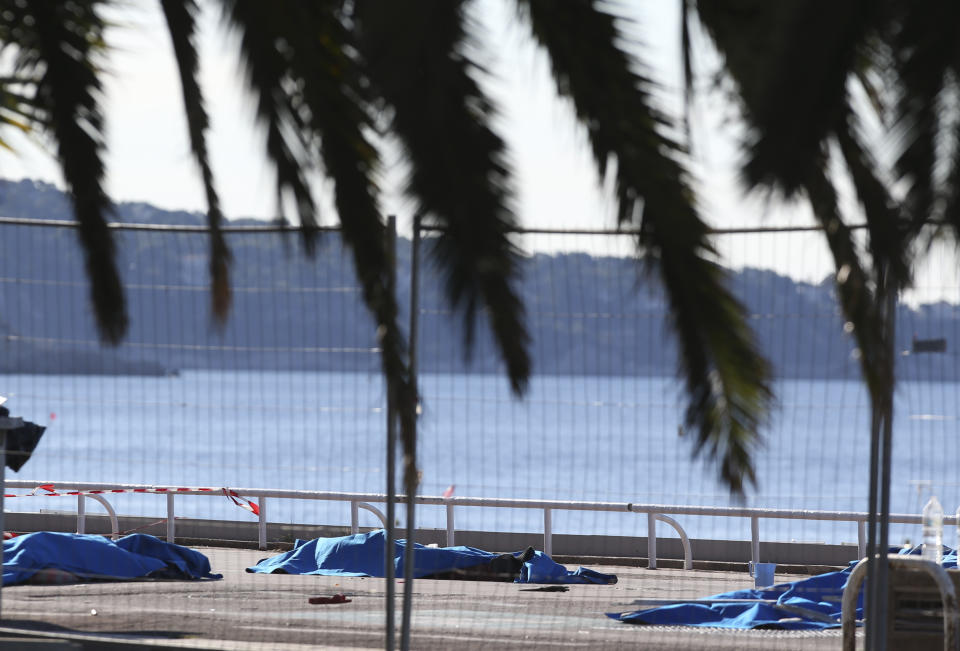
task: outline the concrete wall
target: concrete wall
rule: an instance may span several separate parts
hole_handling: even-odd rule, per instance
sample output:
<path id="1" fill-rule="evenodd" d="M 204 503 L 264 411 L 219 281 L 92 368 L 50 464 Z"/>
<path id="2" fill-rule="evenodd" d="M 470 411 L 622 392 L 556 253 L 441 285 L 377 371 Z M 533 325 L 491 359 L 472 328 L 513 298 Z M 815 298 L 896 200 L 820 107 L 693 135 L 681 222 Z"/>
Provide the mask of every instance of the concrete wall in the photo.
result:
<path id="1" fill-rule="evenodd" d="M 552 543 L 554 556 L 562 557 L 632 559 L 636 562 L 645 561 L 647 550 L 647 537 L 601 536 L 554 534 Z M 857 558 L 857 546 L 852 544 L 833 545 L 810 543 L 760 542 L 760 561 L 787 565 L 842 566 Z M 176 542 L 190 545 L 205 544 L 255 546 L 258 539 L 257 522 L 176 519 Z M 543 533 L 519 533 L 472 531 L 456 531 L 454 543 L 494 551 L 518 551 L 530 546 L 543 550 Z M 750 560 L 750 541 L 693 539 L 691 545 L 693 560 L 726 563 L 745 563 Z M 76 532 L 76 515 L 69 513 L 6 513 L 5 528 L 10 531 L 26 532 L 42 530 Z M 275 548 L 288 547 L 296 539 L 349 535 L 349 527 L 268 523 L 267 530 L 268 547 Z M 165 538 L 166 524 L 151 518 L 119 516 L 120 532 L 125 533 L 136 531 Z M 682 547 L 679 538 L 657 537 L 657 559 L 683 559 Z M 86 533 L 110 534 L 109 520 L 105 515 L 86 515 Z M 424 544 L 435 543 L 443 547 L 446 543 L 446 530 L 429 529 L 417 531 L 416 540 Z"/>

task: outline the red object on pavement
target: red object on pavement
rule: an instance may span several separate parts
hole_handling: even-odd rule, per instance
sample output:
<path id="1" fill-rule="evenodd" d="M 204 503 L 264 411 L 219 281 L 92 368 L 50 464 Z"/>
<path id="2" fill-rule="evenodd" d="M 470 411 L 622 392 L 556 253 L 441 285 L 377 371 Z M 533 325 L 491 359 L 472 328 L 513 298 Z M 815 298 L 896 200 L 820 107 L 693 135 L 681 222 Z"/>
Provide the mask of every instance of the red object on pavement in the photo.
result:
<path id="1" fill-rule="evenodd" d="M 346 598 L 344 594 L 339 593 L 329 597 L 310 597 L 307 601 L 311 604 L 329 604 L 348 603 L 353 600 Z"/>

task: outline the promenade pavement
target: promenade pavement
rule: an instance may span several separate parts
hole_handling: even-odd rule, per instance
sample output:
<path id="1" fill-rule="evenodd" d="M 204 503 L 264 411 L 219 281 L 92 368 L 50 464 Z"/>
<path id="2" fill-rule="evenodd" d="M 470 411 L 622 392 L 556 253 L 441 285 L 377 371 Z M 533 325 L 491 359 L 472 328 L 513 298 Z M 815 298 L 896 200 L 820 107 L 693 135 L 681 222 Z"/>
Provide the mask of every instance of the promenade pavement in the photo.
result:
<path id="1" fill-rule="evenodd" d="M 384 648 L 385 581 L 374 578 L 246 574 L 244 569 L 272 553 L 241 549 L 197 548 L 209 557 L 214 571 L 223 574 L 223 580 L 194 582 L 164 581 L 15 586 L 3 589 L 0 637 L 27 632 L 54 635 L 72 642 L 75 649 L 218 649 L 296 651 L 311 649 Z M 752 585 L 746 572 L 737 572 L 601 566 L 594 569 L 617 574 L 620 582 L 611 586 L 573 585 L 566 591 L 544 591 L 544 586 L 466 581 L 416 580 L 411 649 L 780 649 L 792 651 L 839 648 L 841 631 L 813 632 L 748 631 L 627 625 L 605 617 L 603 613 L 635 610 L 631 602 L 639 598 L 695 598 Z M 309 604 L 310 597 L 344 594 L 349 603 Z M 400 631 L 402 580 L 397 582 L 396 631 Z M 0 640 L 0 649 L 28 648 L 21 643 Z M 777 582 L 802 578 L 794 575 L 777 575 Z"/>

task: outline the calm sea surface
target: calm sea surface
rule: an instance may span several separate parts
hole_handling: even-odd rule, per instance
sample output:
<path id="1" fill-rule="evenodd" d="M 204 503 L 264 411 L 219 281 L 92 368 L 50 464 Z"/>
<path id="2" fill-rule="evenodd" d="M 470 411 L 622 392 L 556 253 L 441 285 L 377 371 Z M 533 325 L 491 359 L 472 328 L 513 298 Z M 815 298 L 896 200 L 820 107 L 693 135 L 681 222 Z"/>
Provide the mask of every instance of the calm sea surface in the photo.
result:
<path id="1" fill-rule="evenodd" d="M 854 381 L 785 381 L 776 385 L 780 405 L 756 455 L 757 483 L 739 503 L 714 478 L 719 474 L 708 458 L 691 459 L 691 436 L 679 435 L 684 406 L 677 381 L 663 378 L 537 377 L 524 401 L 514 400 L 503 377 L 481 375 L 426 375 L 421 378 L 423 401 L 419 450 L 423 494 L 437 495 L 454 485 L 455 495 L 697 505 L 729 505 L 863 511 L 868 501 L 869 417 L 866 394 Z M 385 418 L 383 384 L 376 373 L 184 372 L 172 378 L 0 375 L 0 394 L 10 397 L 10 412 L 49 427 L 35 456 L 12 478 L 33 480 L 128 482 L 176 486 L 241 487 L 378 492 L 385 491 Z M 917 514 L 933 488 L 949 515 L 960 505 L 960 384 L 915 382 L 900 384 L 896 402 L 892 511 Z M 568 533 L 646 535 L 646 518 L 640 514 L 554 513 L 555 530 Z M 462 508 L 457 511 L 457 528 L 540 531 L 543 515 L 537 511 Z M 763 539 L 856 541 L 854 524 L 762 520 Z M 271 521 L 348 524 L 348 504 L 274 500 L 268 504 Z M 749 539 L 748 520 L 677 516 L 691 537 Z M 220 497 L 185 497 L 178 499 L 178 516 L 245 519 L 254 517 Z M 164 517 L 165 501 L 159 496 L 118 496 L 113 500 L 119 513 Z M 73 509 L 70 498 L 9 499 L 10 510 Z M 422 507 L 416 517 L 425 526 L 444 527 L 442 507 Z M 893 528 L 891 541 L 919 538 L 919 526 Z M 375 525 L 375 517 L 363 512 L 362 524 Z M 957 542 L 949 530 L 945 544 Z M 659 535 L 673 535 L 665 524 Z"/>

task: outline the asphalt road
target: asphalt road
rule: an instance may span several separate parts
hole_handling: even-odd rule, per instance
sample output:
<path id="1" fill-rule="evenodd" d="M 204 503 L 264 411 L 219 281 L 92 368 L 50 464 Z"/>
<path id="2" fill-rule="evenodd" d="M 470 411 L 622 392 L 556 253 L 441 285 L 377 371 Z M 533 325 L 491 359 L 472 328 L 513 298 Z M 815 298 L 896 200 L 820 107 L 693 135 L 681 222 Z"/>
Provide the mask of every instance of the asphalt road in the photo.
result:
<path id="1" fill-rule="evenodd" d="M 329 648 L 385 648 L 385 583 L 383 579 L 249 574 L 243 570 L 270 553 L 247 550 L 198 548 L 210 557 L 214 571 L 225 575 L 220 581 L 176 582 L 136 582 L 17 586 L 3 589 L 1 634 L 26 630 L 47 632 L 72 639 L 79 648 L 171 648 L 294 650 Z M 568 591 L 542 591 L 531 585 L 448 580 L 416 580 L 414 597 L 412 648 L 417 649 L 751 649 L 839 649 L 840 632 L 735 631 L 627 625 L 606 617 L 603 613 L 634 610 L 633 599 L 696 598 L 752 585 L 747 573 L 603 566 L 595 569 L 617 574 L 620 582 L 612 586 L 571 585 Z M 339 594 L 351 600 L 347 603 L 311 604 L 309 598 Z M 398 631 L 402 608 L 398 593 L 396 613 Z M 777 574 L 778 582 L 802 577 Z"/>

